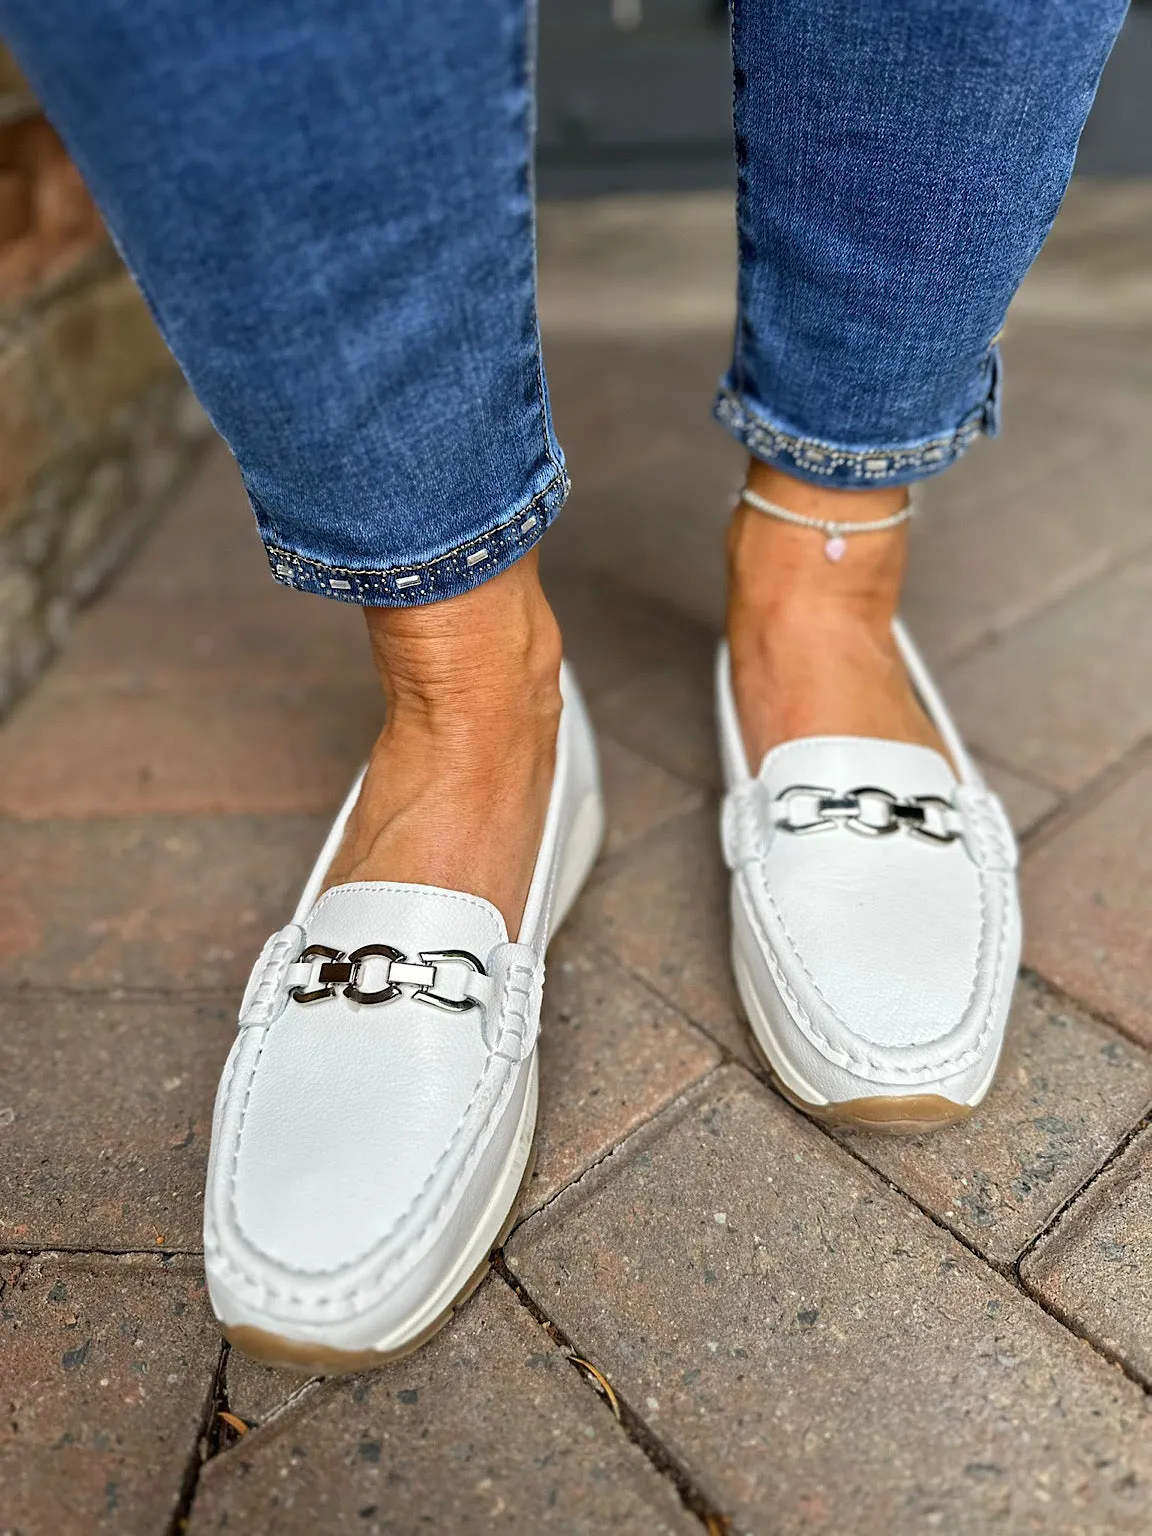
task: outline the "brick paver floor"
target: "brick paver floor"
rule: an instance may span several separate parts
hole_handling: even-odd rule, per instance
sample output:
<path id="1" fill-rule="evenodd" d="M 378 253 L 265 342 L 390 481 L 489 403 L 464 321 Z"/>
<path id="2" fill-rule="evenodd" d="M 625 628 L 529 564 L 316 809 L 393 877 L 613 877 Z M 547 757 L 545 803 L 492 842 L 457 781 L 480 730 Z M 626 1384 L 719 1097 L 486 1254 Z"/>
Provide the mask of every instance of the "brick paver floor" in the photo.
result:
<path id="1" fill-rule="evenodd" d="M 1008 326 L 1006 437 L 926 489 L 906 609 L 1023 836 L 1027 962 L 998 1084 L 969 1124 L 934 1137 L 900 1141 L 825 1133 L 774 1094 L 753 1051 L 729 982 L 708 673 L 722 602 L 722 527 L 740 456 L 706 416 L 730 318 L 730 210 L 722 197 L 620 202 L 546 211 L 543 304 L 559 420 L 578 488 L 549 545 L 549 581 L 601 732 L 611 829 L 603 861 L 551 957 L 543 1031 L 540 1154 L 518 1225 L 475 1298 L 428 1348 L 393 1368 L 348 1381 L 309 1381 L 261 1368 L 221 1346 L 206 1303 L 199 1257 L 200 1208 L 213 1090 L 248 967 L 263 937 L 285 919 L 326 824 L 380 722 L 379 698 L 355 610 L 273 587 L 229 460 L 219 452 L 0 734 L 0 1533 L 526 1533 L 1083 1533 L 1152 1529 L 1152 855 L 1152 188 L 1080 186 Z"/>

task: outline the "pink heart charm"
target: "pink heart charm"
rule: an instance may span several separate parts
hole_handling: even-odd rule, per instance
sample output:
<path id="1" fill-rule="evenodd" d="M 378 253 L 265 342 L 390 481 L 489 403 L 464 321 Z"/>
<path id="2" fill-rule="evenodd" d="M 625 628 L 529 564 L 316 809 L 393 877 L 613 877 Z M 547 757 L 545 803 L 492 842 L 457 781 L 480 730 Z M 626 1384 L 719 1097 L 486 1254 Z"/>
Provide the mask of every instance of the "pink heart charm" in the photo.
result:
<path id="1" fill-rule="evenodd" d="M 843 557 L 847 548 L 846 539 L 839 534 L 828 538 L 824 546 L 824 553 L 827 559 L 832 562 L 839 562 Z"/>

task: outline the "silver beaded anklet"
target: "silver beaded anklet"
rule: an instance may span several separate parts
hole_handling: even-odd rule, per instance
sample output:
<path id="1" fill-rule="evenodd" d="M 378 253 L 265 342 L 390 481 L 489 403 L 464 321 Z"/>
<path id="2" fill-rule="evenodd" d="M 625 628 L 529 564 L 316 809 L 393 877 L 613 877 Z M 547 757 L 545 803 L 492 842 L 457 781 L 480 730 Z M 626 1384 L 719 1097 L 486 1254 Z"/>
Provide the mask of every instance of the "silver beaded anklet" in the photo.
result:
<path id="1" fill-rule="evenodd" d="M 790 510 L 767 500 L 745 486 L 738 498 L 765 514 L 796 526 L 816 530 L 825 534 L 824 555 L 830 562 L 838 562 L 843 558 L 847 547 L 846 538 L 851 535 L 886 531 L 910 520 L 918 510 L 910 489 L 907 503 L 900 511 L 885 518 L 862 522 L 856 521 L 844 522 L 807 516 Z"/>

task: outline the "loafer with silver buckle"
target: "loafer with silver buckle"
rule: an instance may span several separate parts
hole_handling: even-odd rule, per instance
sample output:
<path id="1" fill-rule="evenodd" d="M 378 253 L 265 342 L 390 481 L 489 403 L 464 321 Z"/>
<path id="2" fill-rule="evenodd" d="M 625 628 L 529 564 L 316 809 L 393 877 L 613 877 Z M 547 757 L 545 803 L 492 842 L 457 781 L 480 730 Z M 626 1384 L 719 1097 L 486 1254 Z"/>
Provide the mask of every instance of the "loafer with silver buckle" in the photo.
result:
<path id="1" fill-rule="evenodd" d="M 749 769 L 732 693 L 727 648 L 720 648 L 717 667 L 718 726 L 727 793 L 722 810 L 722 842 L 731 880 L 732 950 L 736 985 L 757 1043 L 783 1093 L 810 1114 L 834 1124 L 890 1132 L 918 1132 L 966 1119 L 991 1085 L 1002 1043 L 1019 959 L 1021 926 L 1016 880 L 1016 843 L 1000 800 L 984 783 L 912 641 L 898 621 L 893 630 L 909 675 L 952 760 L 925 746 L 871 738 L 821 737 L 788 741 L 768 753 L 755 776 Z"/>
<path id="2" fill-rule="evenodd" d="M 367 1368 L 409 1352 L 436 1330 L 476 1285 L 512 1219 L 516 1197 L 529 1171 L 537 1108 L 537 1041 L 546 944 L 578 895 L 599 850 L 604 824 L 594 737 L 574 679 L 565 669 L 555 772 L 546 822 L 520 932 L 510 943 L 500 911 L 479 896 L 422 885 L 375 882 L 338 885 L 316 898 L 358 792 L 358 781 L 335 823 L 291 923 L 269 940 L 251 976 L 216 1101 L 205 1208 L 205 1262 L 211 1303 L 230 1341 L 266 1363 L 326 1374 Z"/>

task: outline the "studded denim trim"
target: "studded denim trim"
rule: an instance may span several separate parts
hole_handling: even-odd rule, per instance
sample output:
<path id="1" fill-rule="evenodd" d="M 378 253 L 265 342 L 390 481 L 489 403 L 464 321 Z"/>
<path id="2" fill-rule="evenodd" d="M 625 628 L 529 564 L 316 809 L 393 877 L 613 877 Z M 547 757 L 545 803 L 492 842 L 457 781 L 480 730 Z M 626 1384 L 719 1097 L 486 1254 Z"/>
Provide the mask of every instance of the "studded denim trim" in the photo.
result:
<path id="1" fill-rule="evenodd" d="M 331 565 L 294 552 L 270 542 L 265 546 L 275 580 L 294 589 L 367 606 L 398 607 L 418 606 L 458 595 L 475 587 L 513 564 L 538 541 L 564 504 L 571 482 L 562 471 L 525 506 L 510 518 L 432 560 L 377 569 L 360 569 Z"/>
<path id="2" fill-rule="evenodd" d="M 771 422 L 752 407 L 742 395 L 722 384 L 714 404 L 714 415 L 756 458 L 779 465 L 808 480 L 843 486 L 906 484 L 941 472 L 959 458 L 979 434 L 996 435 L 999 425 L 1000 365 L 995 347 L 988 357 L 989 386 L 985 400 L 949 434 L 925 442 L 889 448 L 852 449 L 816 439 L 796 436 Z"/>

